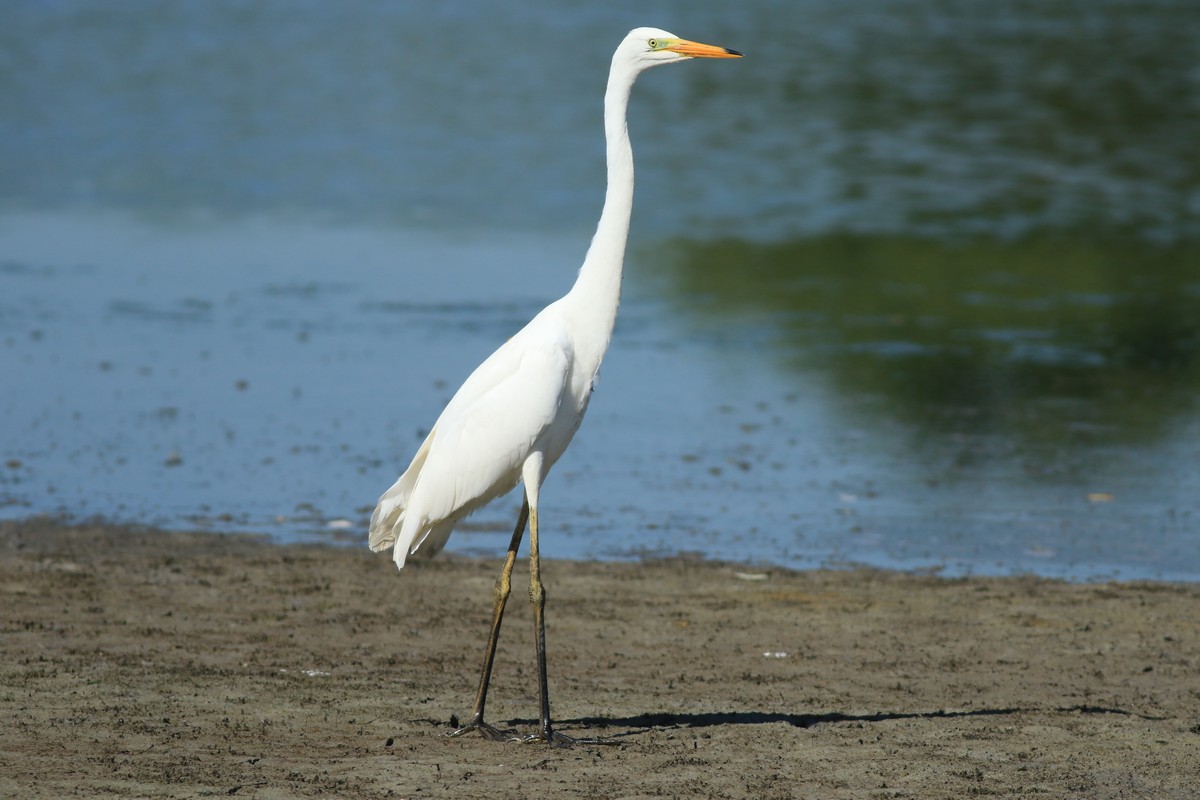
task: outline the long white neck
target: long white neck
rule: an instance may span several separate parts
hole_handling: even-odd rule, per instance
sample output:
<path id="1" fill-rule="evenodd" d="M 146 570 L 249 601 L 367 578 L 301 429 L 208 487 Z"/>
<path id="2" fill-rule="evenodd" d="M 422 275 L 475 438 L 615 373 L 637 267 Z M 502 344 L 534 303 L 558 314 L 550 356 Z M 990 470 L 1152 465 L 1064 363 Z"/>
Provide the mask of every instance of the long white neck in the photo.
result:
<path id="1" fill-rule="evenodd" d="M 607 151 L 607 188 L 600 220 L 575 284 L 565 298 L 574 329 L 582 334 L 575 343 L 577 360 L 596 370 L 608 346 L 619 306 L 623 264 L 632 208 L 634 185 L 633 157 L 626 124 L 628 99 L 638 72 L 614 58 L 605 96 L 604 117 Z"/>

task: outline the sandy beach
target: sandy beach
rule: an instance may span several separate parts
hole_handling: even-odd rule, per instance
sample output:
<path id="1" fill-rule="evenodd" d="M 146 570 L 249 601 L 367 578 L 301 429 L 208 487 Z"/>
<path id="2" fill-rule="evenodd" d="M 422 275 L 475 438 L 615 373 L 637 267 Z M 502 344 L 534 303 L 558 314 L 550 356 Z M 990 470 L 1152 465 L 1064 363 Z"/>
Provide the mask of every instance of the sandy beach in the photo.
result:
<path id="1" fill-rule="evenodd" d="M 396 572 L 390 560 L 358 548 L 274 545 L 254 538 L 32 521 L 0 523 L 0 583 L 3 653 L 0 687 L 0 795 L 8 797 L 441 797 L 958 798 L 970 796 L 1085 798 L 1194 798 L 1200 790 L 1200 586 L 1150 583 L 1071 584 L 1028 577 L 949 579 L 875 571 L 794 572 L 682 559 L 627 563 L 546 563 L 551 704 L 562 731 L 613 742 L 562 749 L 444 736 L 471 708 L 498 561 L 445 557 Z M 510 601 L 489 703 L 491 721 L 523 732 L 534 729 L 537 706 L 530 611 L 519 588 Z"/>

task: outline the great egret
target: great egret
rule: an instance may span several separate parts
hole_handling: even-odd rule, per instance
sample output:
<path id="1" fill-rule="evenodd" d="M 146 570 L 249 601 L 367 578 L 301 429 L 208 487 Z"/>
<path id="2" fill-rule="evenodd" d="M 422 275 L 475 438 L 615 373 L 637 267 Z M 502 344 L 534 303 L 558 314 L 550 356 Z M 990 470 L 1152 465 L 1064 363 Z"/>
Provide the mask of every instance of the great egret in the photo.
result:
<path id="1" fill-rule="evenodd" d="M 544 629 L 545 593 L 539 571 L 538 491 L 550 468 L 566 450 L 586 411 L 602 359 L 610 341 L 618 308 L 624 256 L 634 191 L 633 158 L 626 125 L 628 97 L 638 75 L 650 67 L 692 59 L 741 57 L 735 50 L 683 40 L 664 30 L 643 27 L 632 30 L 617 47 L 612 59 L 603 109 L 607 149 L 607 190 L 599 224 L 574 285 L 567 294 L 544 309 L 475 370 L 448 403 L 405 472 L 381 497 L 371 519 L 369 545 L 376 552 L 392 546 L 395 564 L 402 569 L 408 555 L 439 553 L 458 521 L 523 481 L 525 497 L 494 592 L 494 612 L 472 719 L 452 736 L 476 730 L 490 739 L 544 740 L 554 745 L 575 741 L 553 730 L 549 709 Z M 540 731 L 524 738 L 500 731 L 483 720 L 492 664 L 517 552 L 527 521 L 530 529 L 530 596 L 535 618 L 535 639 L 540 698 Z"/>

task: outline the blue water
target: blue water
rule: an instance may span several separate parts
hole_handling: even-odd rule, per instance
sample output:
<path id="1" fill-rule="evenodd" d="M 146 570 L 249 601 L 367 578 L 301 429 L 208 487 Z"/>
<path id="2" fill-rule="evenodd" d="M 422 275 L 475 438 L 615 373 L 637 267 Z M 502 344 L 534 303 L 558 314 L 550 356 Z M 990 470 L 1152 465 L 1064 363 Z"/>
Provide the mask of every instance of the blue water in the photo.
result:
<path id="1" fill-rule="evenodd" d="M 587 421 L 542 493 L 548 556 L 617 558 L 677 552 L 802 567 L 859 563 L 957 574 L 1026 572 L 1073 577 L 1200 579 L 1200 116 L 1195 4 L 1106 1 L 1048 8 L 915 1 L 763 3 L 731 13 L 719 3 L 670 3 L 575 10 L 539 2 L 508 6 L 269 2 L 5 4 L 0 19 L 0 515 L 45 513 L 359 543 L 375 497 L 393 481 L 456 386 L 492 349 L 570 285 L 599 210 L 604 179 L 599 100 L 610 50 L 628 27 L 648 23 L 748 52 L 743 61 L 690 63 L 644 75 L 630 109 L 639 189 L 621 318 Z M 519 502 L 508 497 L 460 526 L 452 550 L 501 553 Z"/>

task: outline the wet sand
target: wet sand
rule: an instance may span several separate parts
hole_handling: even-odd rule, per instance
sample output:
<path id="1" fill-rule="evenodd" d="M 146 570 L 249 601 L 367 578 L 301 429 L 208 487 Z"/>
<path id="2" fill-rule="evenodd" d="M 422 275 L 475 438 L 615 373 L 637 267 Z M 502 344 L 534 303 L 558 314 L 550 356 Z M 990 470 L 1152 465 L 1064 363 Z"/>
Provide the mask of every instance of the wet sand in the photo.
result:
<path id="1" fill-rule="evenodd" d="M 563 732 L 616 742 L 563 749 L 443 735 L 470 712 L 498 562 L 446 556 L 397 573 L 388 558 L 357 548 L 276 545 L 248 538 L 34 521 L 0 524 L 0 671 L 0 797 L 535 797 L 960 798 L 965 796 L 1194 799 L 1200 790 L 1200 586 L 1150 583 L 1070 584 L 1026 577 L 953 579 L 875 571 L 794 572 L 679 559 L 632 564 L 553 562 L 545 564 L 552 707 Z M 534 729 L 537 704 L 530 611 L 519 588 L 510 601 L 490 698 L 489 719 L 524 732 Z"/>

